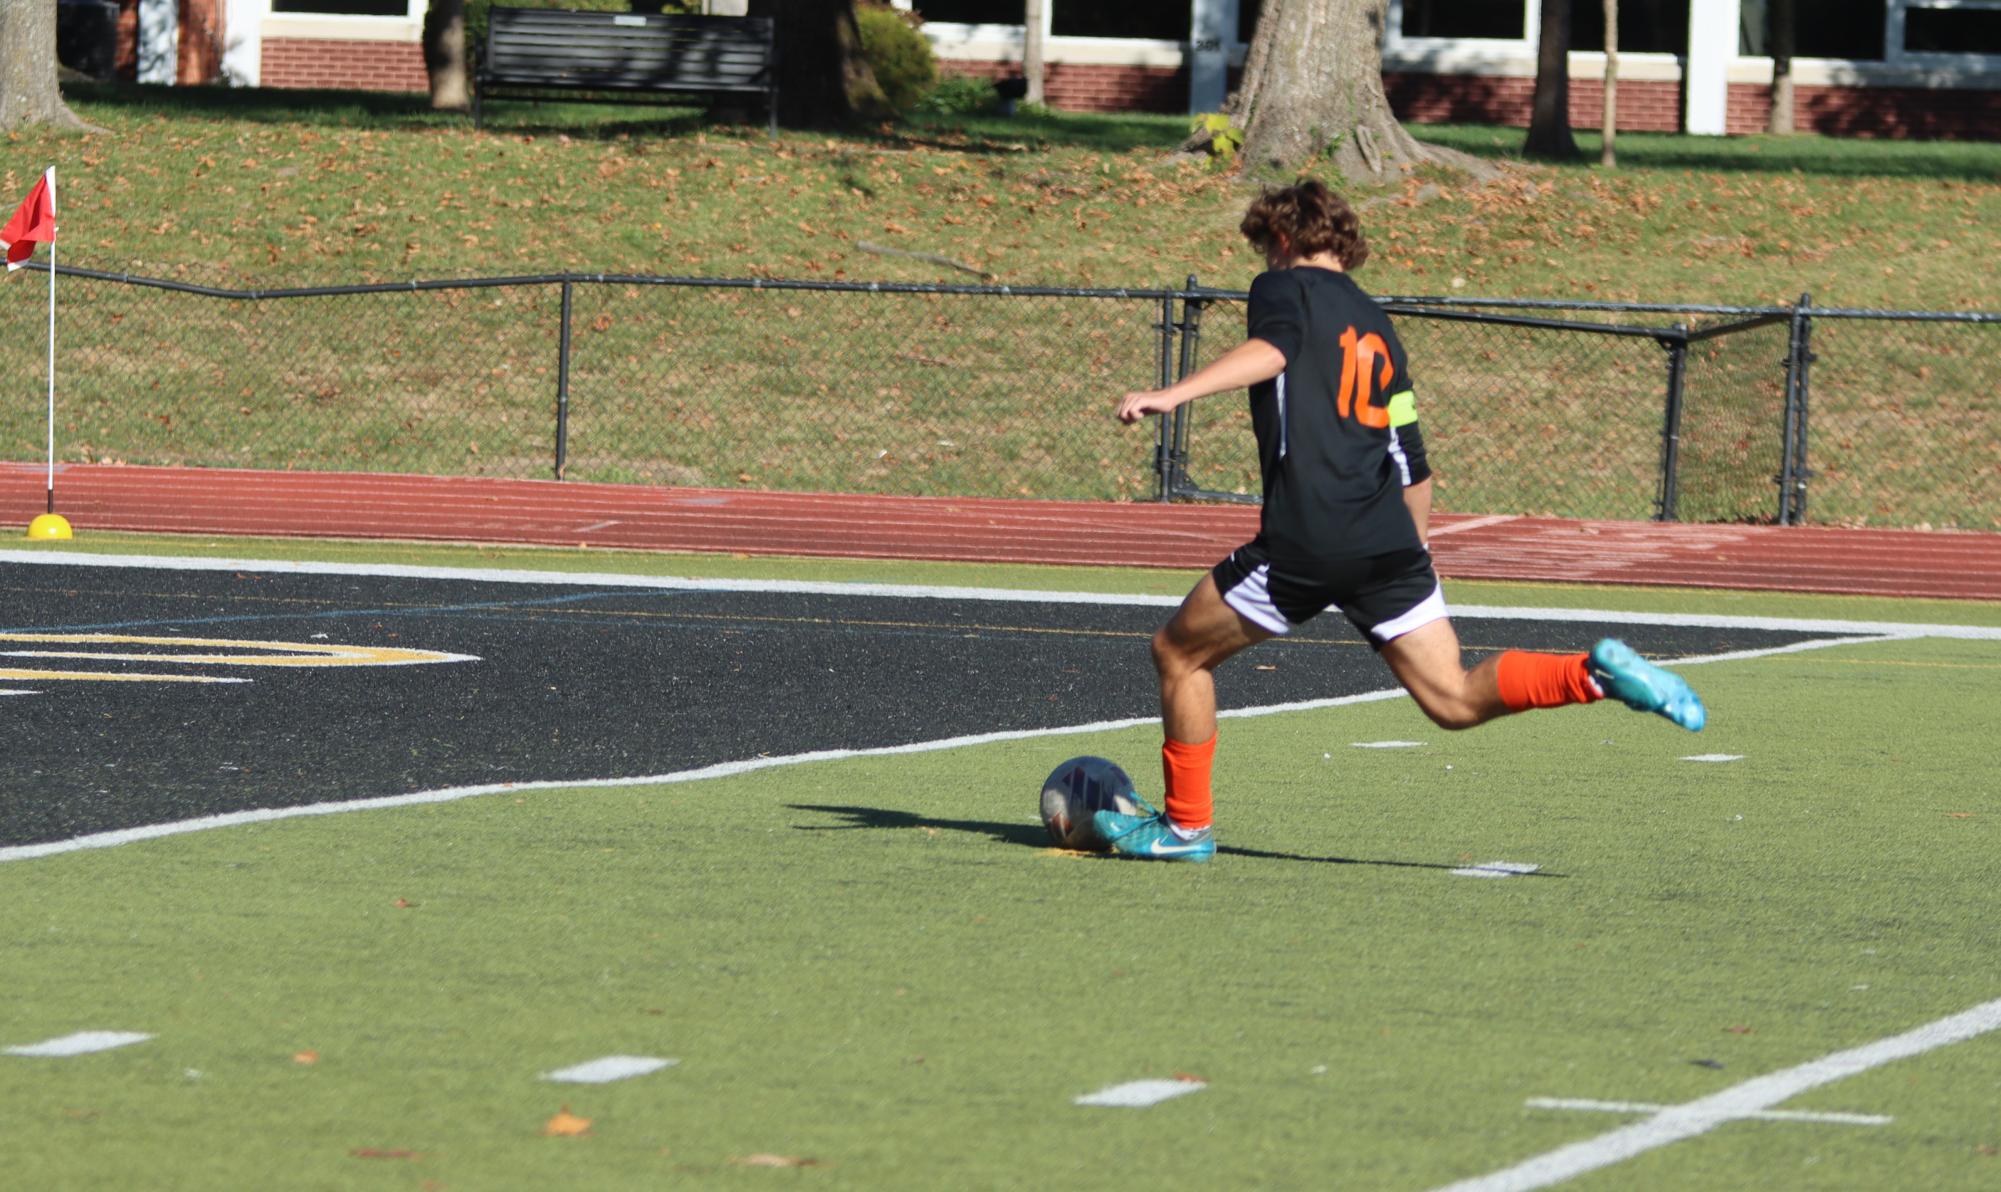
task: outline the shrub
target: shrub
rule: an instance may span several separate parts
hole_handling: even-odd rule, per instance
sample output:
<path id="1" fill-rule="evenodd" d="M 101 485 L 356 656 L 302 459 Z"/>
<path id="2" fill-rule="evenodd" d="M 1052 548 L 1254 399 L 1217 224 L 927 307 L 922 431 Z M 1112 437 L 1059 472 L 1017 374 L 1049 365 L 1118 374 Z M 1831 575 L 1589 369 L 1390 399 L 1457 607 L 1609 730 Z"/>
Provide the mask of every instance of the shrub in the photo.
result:
<path id="1" fill-rule="evenodd" d="M 919 110 L 931 114 L 945 116 L 961 116 L 982 115 L 992 112 L 997 106 L 997 92 L 990 81 L 962 75 L 944 75 L 918 105 Z"/>
<path id="2" fill-rule="evenodd" d="M 914 109 L 937 84 L 938 72 L 936 59 L 928 41 L 903 13 L 885 6 L 866 4 L 857 7 L 856 13 L 863 50 L 877 81 L 892 107 L 900 114 Z"/>

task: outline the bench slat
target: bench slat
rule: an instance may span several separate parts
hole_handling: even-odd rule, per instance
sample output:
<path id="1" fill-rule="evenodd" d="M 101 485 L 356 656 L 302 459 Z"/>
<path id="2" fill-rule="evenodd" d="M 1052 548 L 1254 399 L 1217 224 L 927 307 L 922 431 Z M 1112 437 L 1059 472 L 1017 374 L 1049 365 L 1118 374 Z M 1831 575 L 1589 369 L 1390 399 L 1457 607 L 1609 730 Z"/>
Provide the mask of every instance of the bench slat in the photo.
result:
<path id="1" fill-rule="evenodd" d="M 775 121 L 775 23 L 768 17 L 718 17 L 672 14 L 642 14 L 497 7 L 490 10 L 488 34 L 476 77 L 475 120 L 478 124 L 479 98 L 490 87 L 644 91 L 764 92 Z"/>

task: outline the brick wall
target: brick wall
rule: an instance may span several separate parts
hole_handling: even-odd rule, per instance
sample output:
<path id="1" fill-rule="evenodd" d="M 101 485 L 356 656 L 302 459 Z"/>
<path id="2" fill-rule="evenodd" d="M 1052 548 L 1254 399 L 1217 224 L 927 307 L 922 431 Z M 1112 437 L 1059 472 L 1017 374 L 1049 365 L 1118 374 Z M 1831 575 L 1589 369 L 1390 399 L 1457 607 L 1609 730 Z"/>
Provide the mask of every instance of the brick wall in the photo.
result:
<path id="1" fill-rule="evenodd" d="M 1146 112 L 1185 113 L 1188 105 L 1188 73 L 1185 68 L 1071 64 L 1051 63 L 1045 69 L 1044 85 L 1045 101 L 1052 107 L 1067 111 L 1094 112 Z M 948 60 L 939 62 L 941 72 L 985 79 L 1020 75 L 1020 65 L 1013 62 Z"/>
<path id="2" fill-rule="evenodd" d="M 273 38 L 262 42 L 261 85 L 272 88 L 331 88 L 405 92 L 429 90 L 421 46 L 415 43 Z"/>
<path id="3" fill-rule="evenodd" d="M 1534 78 L 1385 73 L 1385 91 L 1398 118 L 1413 123 L 1480 123 L 1527 127 L 1532 110 Z M 1618 129 L 1625 131 L 1677 131 L 1681 125 L 1681 87 L 1675 82 L 1621 80 L 1618 90 Z M 1595 129 L 1602 125 L 1602 80 L 1571 78 L 1569 115 L 1573 127 Z"/>
<path id="4" fill-rule="evenodd" d="M 1800 86 L 1795 88 L 1795 127 L 1836 136 L 1965 139 L 1992 139 L 2001 128 L 2001 92 L 1986 90 L 1938 90 L 1914 88 L 1876 88 L 1866 89 Z M 1764 114 L 1761 107 L 1758 126 L 1763 127 Z M 1762 105 L 1766 98 L 1761 92 L 1757 101 Z"/>

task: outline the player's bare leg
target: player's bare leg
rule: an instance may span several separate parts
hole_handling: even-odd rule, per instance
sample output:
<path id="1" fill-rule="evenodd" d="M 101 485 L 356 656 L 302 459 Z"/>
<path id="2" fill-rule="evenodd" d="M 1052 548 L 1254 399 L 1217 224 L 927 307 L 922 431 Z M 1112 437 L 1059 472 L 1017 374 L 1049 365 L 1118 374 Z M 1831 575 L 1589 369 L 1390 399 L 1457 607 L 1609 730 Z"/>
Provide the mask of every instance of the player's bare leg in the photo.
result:
<path id="1" fill-rule="evenodd" d="M 1205 575 L 1153 639 L 1152 653 L 1160 684 L 1160 699 L 1164 732 L 1169 739 L 1193 744 L 1212 740 L 1217 732 L 1213 669 L 1233 655 L 1274 635 L 1250 622 L 1224 601 L 1212 576 Z"/>
<path id="2" fill-rule="evenodd" d="M 1161 817 L 1132 817 L 1100 812 L 1093 822 L 1115 852 L 1123 856 L 1202 861 L 1213 855 L 1214 845 L 1209 833 L 1211 818 L 1211 776 L 1216 734 L 1215 668 L 1231 656 L 1272 636 L 1240 615 L 1224 601 L 1211 576 L 1204 576 L 1153 640 L 1152 651 L 1159 681 L 1164 739 L 1162 750 L 1165 812 Z"/>
<path id="3" fill-rule="evenodd" d="M 1488 658 L 1469 671 L 1464 665 L 1460 642 L 1449 619 L 1439 618 L 1385 643 L 1380 653 L 1394 675 L 1422 709 L 1438 726 L 1453 730 L 1470 728 L 1513 711 L 1502 698 L 1498 676 L 1500 655 Z"/>
<path id="4" fill-rule="evenodd" d="M 1600 642 L 1588 653 L 1564 655 L 1511 650 L 1489 657 L 1470 670 L 1463 666 L 1458 638 L 1448 619 L 1440 618 L 1384 644 L 1382 655 L 1400 682 L 1433 721 L 1445 729 L 1466 729 L 1515 711 L 1593 702 L 1610 694 L 1633 709 L 1658 714 L 1691 731 L 1700 731 L 1707 718 L 1702 701 L 1683 679 L 1644 660 L 1626 644 L 1609 638 Z"/>

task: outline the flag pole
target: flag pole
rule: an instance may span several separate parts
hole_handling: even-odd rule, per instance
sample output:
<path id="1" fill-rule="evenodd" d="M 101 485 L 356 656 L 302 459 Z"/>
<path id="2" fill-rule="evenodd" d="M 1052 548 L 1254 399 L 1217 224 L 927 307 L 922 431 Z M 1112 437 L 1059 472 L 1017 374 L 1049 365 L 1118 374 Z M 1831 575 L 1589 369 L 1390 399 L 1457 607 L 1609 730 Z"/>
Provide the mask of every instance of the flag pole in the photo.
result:
<path id="1" fill-rule="evenodd" d="M 55 239 L 52 235 L 49 244 L 49 289 L 48 356 L 47 498 L 46 513 L 55 514 L 54 487 L 54 432 L 56 307 L 55 303 L 56 249 Z M 54 167 L 50 167 L 52 207 Z"/>
<path id="2" fill-rule="evenodd" d="M 74 533 L 66 519 L 55 513 L 54 471 L 55 453 L 55 413 L 56 255 L 55 251 L 56 225 L 55 167 L 50 165 L 15 215 L 0 230 L 0 242 L 6 243 L 8 271 L 28 265 L 37 242 L 49 243 L 49 299 L 47 369 L 47 454 L 46 513 L 35 517 L 28 527 L 29 539 L 70 539 Z"/>

